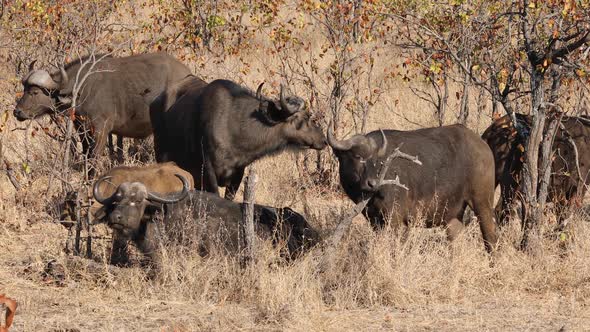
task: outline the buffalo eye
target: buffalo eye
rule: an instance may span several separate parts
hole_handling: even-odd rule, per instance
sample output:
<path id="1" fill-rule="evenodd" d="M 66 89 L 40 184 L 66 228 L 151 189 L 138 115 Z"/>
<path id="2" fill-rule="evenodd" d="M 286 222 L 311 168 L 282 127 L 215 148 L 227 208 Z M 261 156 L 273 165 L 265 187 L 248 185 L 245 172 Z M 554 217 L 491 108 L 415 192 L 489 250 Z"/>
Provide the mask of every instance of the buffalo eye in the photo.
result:
<path id="1" fill-rule="evenodd" d="M 354 155 L 355 160 L 356 159 L 362 164 L 366 163 L 366 161 L 361 155 L 355 154 L 357 155 Z"/>

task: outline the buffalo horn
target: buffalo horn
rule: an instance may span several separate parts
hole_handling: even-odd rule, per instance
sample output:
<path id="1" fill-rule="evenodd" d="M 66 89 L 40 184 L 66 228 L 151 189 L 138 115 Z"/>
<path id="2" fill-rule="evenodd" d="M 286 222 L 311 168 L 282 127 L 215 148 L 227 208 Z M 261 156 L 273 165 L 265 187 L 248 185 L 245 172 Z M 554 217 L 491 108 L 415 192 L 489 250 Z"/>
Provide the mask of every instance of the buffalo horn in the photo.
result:
<path id="1" fill-rule="evenodd" d="M 381 157 L 385 156 L 387 149 L 388 142 L 386 137 L 382 129 L 380 129 L 380 131 L 382 138 L 382 142 L 380 147 L 377 153 L 378 156 Z"/>
<path id="2" fill-rule="evenodd" d="M 262 88 L 264 84 L 264 82 L 263 82 L 258 86 L 256 94 L 256 98 L 260 101 L 262 101 L 262 97 L 261 92 L 262 94 Z"/>
<path id="3" fill-rule="evenodd" d="M 29 65 L 28 69 L 29 71 L 30 72 L 34 70 L 35 65 L 37 61 L 38 60 L 33 60 Z"/>
<path id="4" fill-rule="evenodd" d="M 300 108 L 299 104 L 297 106 L 289 104 L 285 96 L 284 95 L 284 86 L 282 83 L 280 86 L 280 96 L 279 94 L 280 99 L 280 103 L 282 111 L 286 112 L 288 115 L 292 115 L 298 112 Z"/>
<path id="5" fill-rule="evenodd" d="M 59 88 L 59 84 L 53 80 L 47 71 L 43 70 L 35 70 L 29 74 L 26 79 L 26 83 L 50 90 L 54 90 Z"/>
<path id="6" fill-rule="evenodd" d="M 101 178 L 96 181 L 93 187 L 93 195 L 97 202 L 101 203 L 103 205 L 109 205 L 114 201 L 115 197 L 115 193 L 109 197 L 102 197 L 102 196 L 99 190 L 100 184 L 103 182 L 113 177 L 111 176 L 107 176 Z"/>
<path id="7" fill-rule="evenodd" d="M 350 150 L 352 147 L 352 142 L 350 139 L 346 140 L 339 141 L 334 137 L 333 128 L 333 124 L 331 121 L 328 127 L 327 139 L 328 143 L 334 150 L 345 151 Z"/>
<path id="8" fill-rule="evenodd" d="M 175 203 L 181 200 L 187 196 L 189 190 L 189 186 L 188 182 L 186 178 L 179 174 L 174 175 L 181 180 L 183 184 L 183 188 L 181 192 L 173 195 L 172 197 L 168 198 L 161 197 L 156 194 L 152 192 L 148 192 L 148 200 L 154 202 L 158 203 L 167 204 Z"/>

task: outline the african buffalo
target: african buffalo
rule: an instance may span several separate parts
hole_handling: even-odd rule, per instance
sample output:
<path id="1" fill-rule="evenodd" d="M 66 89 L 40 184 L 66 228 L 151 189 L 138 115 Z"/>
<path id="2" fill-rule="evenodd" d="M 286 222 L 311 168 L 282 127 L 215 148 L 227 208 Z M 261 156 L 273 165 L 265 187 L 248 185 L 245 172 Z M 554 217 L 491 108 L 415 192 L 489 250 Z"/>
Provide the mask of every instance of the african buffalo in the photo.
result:
<path id="1" fill-rule="evenodd" d="M 347 140 L 339 141 L 334 137 L 331 127 L 328 132 L 328 141 L 339 161 L 340 181 L 347 195 L 357 204 L 365 197 L 372 196 L 364 212 L 374 229 L 382 228 L 387 220 L 395 227 L 408 224 L 413 216 L 422 211 L 427 213 L 426 227 L 442 225 L 447 226 L 447 236 L 452 240 L 463 227 L 461 219 L 468 204 L 478 217 L 486 249 L 491 252 L 497 243 L 496 226 L 493 216 L 494 177 L 493 158 L 491 151 L 477 135 L 462 125 L 449 126 L 406 131 L 389 130 L 372 132 L 366 135 L 357 135 Z M 385 178 L 395 178 L 399 176 L 400 180 L 409 190 L 392 185 L 379 185 L 378 176 L 382 163 L 399 145 L 406 154 L 418 156 L 423 166 L 416 166 L 410 161 L 402 159 L 393 160 Z"/>
<path id="2" fill-rule="evenodd" d="M 145 186 L 147 190 L 163 195 L 180 191 L 183 189 L 183 184 L 176 179 L 176 173 L 182 176 L 186 179 L 189 189 L 194 189 L 194 181 L 192 175 L 178 167 L 175 163 L 171 162 L 156 164 L 145 166 L 121 166 L 113 168 L 99 178 L 97 184 L 94 188 L 95 194 L 104 197 L 112 196 L 121 184 L 127 182 L 141 182 Z M 127 239 L 119 236 L 115 233 L 113 239 L 113 246 L 110 259 L 112 264 L 117 265 L 124 265 L 127 261 Z M 95 221 L 103 221 L 107 215 L 107 209 L 96 202 L 91 208 L 91 213 Z"/>
<path id="3" fill-rule="evenodd" d="M 115 193 L 110 196 L 101 196 L 98 189 L 105 178 L 99 179 L 94 186 L 94 194 L 97 201 L 103 204 L 108 216 L 108 226 L 115 230 L 120 237 L 134 241 L 142 253 L 146 256 L 157 269 L 159 263 L 157 249 L 163 238 L 160 234 L 167 234 L 171 240 L 188 239 L 190 243 L 197 243 L 199 254 L 206 255 L 219 246 L 225 252 L 236 254 L 240 248 L 239 225 L 242 215 L 242 204 L 236 203 L 207 192 L 188 190 L 188 183 L 184 176 L 176 175 L 183 182 L 183 190 L 167 196 L 156 194 L 148 190 L 144 184 L 139 182 L 127 182 L 120 184 Z M 268 239 L 272 239 L 275 244 L 285 244 L 288 252 L 287 258 L 293 258 L 305 250 L 316 244 L 319 239 L 318 235 L 308 224 L 303 216 L 288 208 L 279 209 L 255 204 L 254 208 L 255 220 L 255 229 L 258 236 Z M 158 224 L 163 225 L 165 233 L 161 233 Z M 160 221 L 159 211 L 162 211 L 162 221 Z"/>
<path id="4" fill-rule="evenodd" d="M 78 116 L 86 121 L 76 121 L 77 129 L 82 132 L 82 125 L 90 126 L 94 142 L 90 143 L 83 139 L 85 153 L 90 150 L 94 157 L 102 154 L 109 133 L 127 137 L 142 138 L 149 136 L 152 132 L 148 110 L 149 105 L 153 98 L 165 89 L 169 85 L 180 80 L 190 74 L 190 70 L 184 65 L 171 56 L 164 53 L 151 53 L 119 58 L 105 57 L 91 69 L 93 73 L 87 77 L 78 96 L 78 104 L 75 111 Z M 57 72 L 51 73 L 45 70 L 34 70 L 34 60 L 29 67 L 29 72 L 23 79 L 24 93 L 17 104 L 13 114 L 20 121 L 35 118 L 51 112 L 66 110 L 71 107 L 73 88 L 77 79 L 82 79 L 92 65 L 81 66 L 85 59 L 67 64 Z"/>
<path id="5" fill-rule="evenodd" d="M 199 189 L 219 194 L 218 186 L 226 186 L 226 198 L 232 200 L 241 182 L 245 167 L 260 158 L 275 153 L 288 147 L 322 149 L 326 146 L 324 133 L 311 119 L 309 113 L 303 110 L 305 103 L 298 97 L 285 97 L 281 86 L 280 96 L 277 101 L 269 100 L 261 95 L 262 83 L 255 95 L 240 85 L 228 80 L 216 80 L 204 87 L 197 86 L 190 89 L 167 110 L 163 111 L 157 107 L 151 108 L 151 112 L 155 141 L 156 161 L 174 161 L 192 174 Z"/>
<path id="6" fill-rule="evenodd" d="M 590 180 L 588 176 L 590 169 L 590 120 L 586 118 L 564 116 L 561 120 L 561 125 L 557 130 L 553 146 L 555 157 L 552 163 L 552 174 L 550 182 L 548 199 L 554 203 L 559 225 L 561 226 L 570 211 L 570 207 L 574 204 L 580 206 Z M 501 198 L 496 207 L 496 212 L 500 226 L 505 224 L 515 198 L 522 200 L 521 186 L 524 152 L 526 144 L 525 139 L 518 134 L 509 116 L 507 115 L 495 120 L 484 132 L 482 136 L 493 152 L 495 161 L 495 185 L 501 185 Z M 529 130 L 532 123 L 532 117 L 527 115 L 515 114 L 517 120 L 525 132 Z"/>

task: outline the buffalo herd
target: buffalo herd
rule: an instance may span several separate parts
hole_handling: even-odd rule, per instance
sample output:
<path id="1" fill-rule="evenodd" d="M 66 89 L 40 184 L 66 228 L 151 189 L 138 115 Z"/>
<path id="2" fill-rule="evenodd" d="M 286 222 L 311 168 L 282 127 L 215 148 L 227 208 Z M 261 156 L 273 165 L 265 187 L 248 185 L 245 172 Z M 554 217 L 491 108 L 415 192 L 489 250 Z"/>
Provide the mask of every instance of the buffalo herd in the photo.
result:
<path id="1" fill-rule="evenodd" d="M 232 81 L 221 79 L 207 82 L 193 75 L 185 65 L 164 52 L 118 58 L 105 56 L 74 61 L 53 72 L 34 68 L 34 61 L 23 79 L 24 92 L 13 113 L 18 120 L 32 119 L 43 114 L 70 110 L 74 99 L 79 100 L 75 109 L 77 128 L 90 127 L 92 135 L 83 148 L 94 156 L 100 155 L 110 134 L 143 139 L 153 133 L 156 164 L 142 167 L 119 166 L 96 178 L 93 193 L 98 205 L 92 209 L 94 223 L 105 222 L 114 232 L 111 264 L 127 264 L 127 243 L 131 240 L 150 262 L 159 263 L 158 248 L 162 239 L 174 238 L 183 242 L 196 240 L 200 254 L 206 255 L 217 249 L 236 254 L 240 246 L 238 231 L 244 205 L 233 202 L 247 166 L 259 159 L 289 149 L 324 149 L 328 144 L 339 162 L 340 182 L 347 196 L 356 203 L 369 200 L 363 212 L 376 232 L 388 223 L 395 228 L 409 224 L 418 213 L 424 213 L 427 227 L 444 226 L 451 241 L 464 226 L 463 215 L 468 206 L 473 211 L 479 222 L 485 248 L 489 252 L 495 252 L 498 238 L 495 219 L 504 224 L 515 199 L 521 196 L 522 157 L 525 138 L 518 134 L 508 115 L 495 120 L 481 138 L 461 124 L 409 131 L 381 130 L 340 140 L 336 138 L 330 124 L 326 137 L 322 128 L 313 121 L 303 98 L 287 94 L 283 85 L 274 98 L 262 95 L 262 83 L 255 92 Z M 564 117 L 555 139 L 551 197 L 562 216 L 570 205 L 578 203 L 585 192 L 590 165 L 590 120 L 582 117 Z M 289 208 L 254 205 L 255 232 L 280 247 L 286 258 L 294 258 L 321 241 L 318 234 L 303 216 Z M 383 180 L 380 171 L 392 153 L 399 149 L 420 159 L 422 166 L 417 166 L 404 159 L 394 159 L 384 177 L 402 179 L 404 186 Z M 531 117 L 517 114 L 516 119 L 523 128 L 530 127 Z M 499 184 L 503 193 L 494 212 L 494 190 Z M 219 197 L 219 187 L 225 187 L 225 199 Z"/>

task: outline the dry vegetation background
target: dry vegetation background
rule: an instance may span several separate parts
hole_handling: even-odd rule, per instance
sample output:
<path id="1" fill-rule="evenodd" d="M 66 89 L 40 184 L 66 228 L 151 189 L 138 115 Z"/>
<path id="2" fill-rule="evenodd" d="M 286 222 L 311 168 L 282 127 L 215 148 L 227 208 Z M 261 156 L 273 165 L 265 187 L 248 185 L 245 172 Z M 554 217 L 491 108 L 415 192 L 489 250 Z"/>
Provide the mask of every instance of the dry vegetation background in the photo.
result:
<path id="1" fill-rule="evenodd" d="M 60 133 L 47 118 L 19 123 L 12 116 L 15 97 L 22 88 L 20 81 L 31 59 L 39 59 L 39 65 L 48 66 L 64 58 L 73 59 L 90 46 L 120 56 L 162 49 L 175 55 L 204 79 L 228 78 L 253 88 L 265 80 L 267 95 L 277 94 L 279 82 L 287 82 L 292 92 L 306 98 L 314 115 L 325 127 L 331 118 L 337 118 L 338 137 L 380 128 L 409 129 L 438 125 L 440 116 L 432 105 L 411 91 L 432 89 L 421 74 L 422 68 L 405 63 L 408 52 L 395 44 L 395 27 L 366 17 L 360 27 L 349 21 L 347 35 L 330 32 L 330 7 L 317 1 L 174 1 L 170 0 L 104 1 L 3 1 L 0 60 L 0 137 L 3 147 L 3 170 L 11 167 L 22 189 L 16 190 L 4 172 L 0 175 L 0 291 L 20 302 L 13 331 L 143 331 L 250 330 L 340 331 L 345 330 L 448 331 L 478 330 L 491 331 L 590 331 L 590 225 L 585 211 L 578 211 L 565 242 L 550 236 L 538 240 L 527 253 L 516 249 L 522 235 L 517 221 L 500 231 L 500 252 L 494 261 L 484 252 L 477 224 L 471 224 L 463 236 L 449 246 L 441 229 L 426 230 L 415 224 L 403 236 L 388 230 L 375 235 L 362 217 L 358 217 L 338 253 L 337 260 L 326 273 L 318 273 L 318 253 L 312 253 L 291 264 L 281 263 L 275 251 L 267 248 L 252 267 L 242 270 L 231 257 L 218 256 L 204 259 L 189 251 L 167 250 L 162 280 L 148 281 L 139 267 L 117 270 L 106 269 L 109 244 L 107 228 L 96 228 L 93 265 L 63 253 L 68 231 L 58 223 L 58 203 L 63 200 L 60 163 L 63 145 L 47 134 Z M 352 204 L 338 188 L 332 153 L 327 149 L 319 154 L 286 152 L 257 162 L 256 167 L 261 179 L 256 192 L 257 203 L 291 207 L 300 212 L 325 235 L 335 227 L 341 211 Z M 480 134 L 491 121 L 492 106 L 485 94 L 473 88 L 468 99 L 467 126 Z M 442 119 L 445 124 L 457 122 L 464 86 L 450 80 L 447 110 Z M 334 10 L 348 10 L 334 2 Z M 72 181 L 82 181 L 75 173 Z"/>

